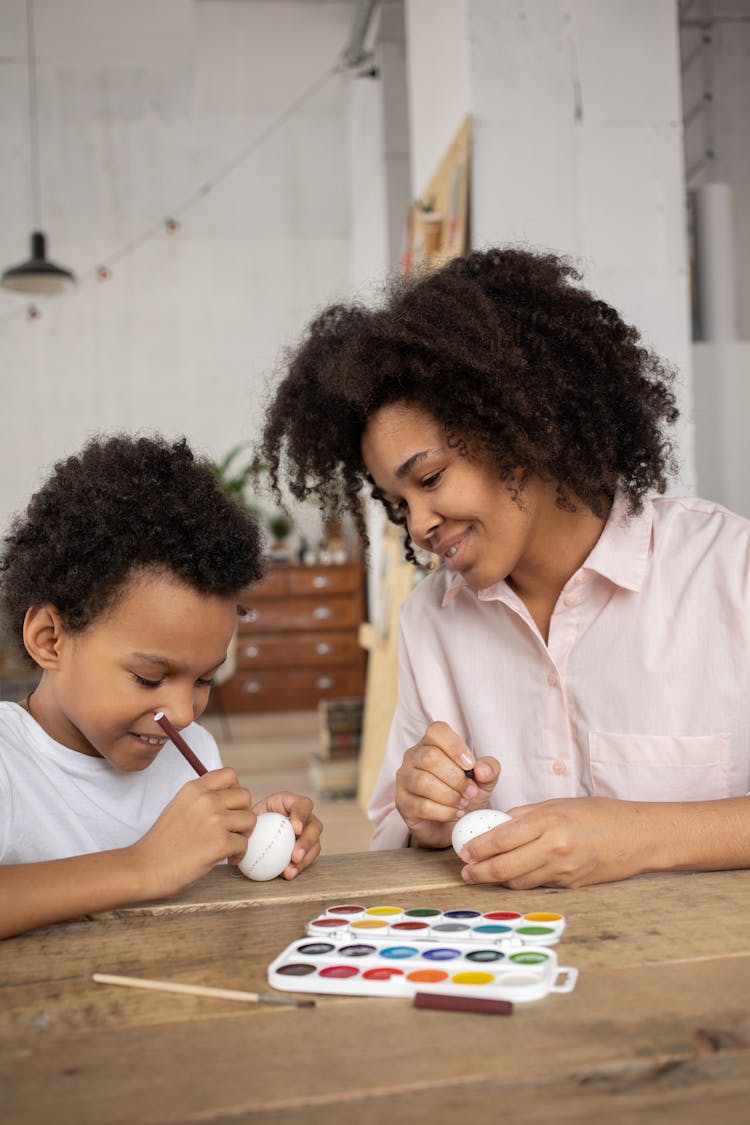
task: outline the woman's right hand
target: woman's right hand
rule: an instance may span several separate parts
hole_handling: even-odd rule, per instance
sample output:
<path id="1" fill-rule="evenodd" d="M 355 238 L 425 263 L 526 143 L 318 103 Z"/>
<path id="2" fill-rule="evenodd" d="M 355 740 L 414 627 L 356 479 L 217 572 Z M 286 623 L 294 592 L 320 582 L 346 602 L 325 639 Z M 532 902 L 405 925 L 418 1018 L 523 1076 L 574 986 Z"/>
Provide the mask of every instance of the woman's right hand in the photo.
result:
<path id="1" fill-rule="evenodd" d="M 445 722 L 434 722 L 428 727 L 420 742 L 406 751 L 396 777 L 396 808 L 408 827 L 412 845 L 439 848 L 450 846 L 454 824 L 466 812 L 487 806 L 500 772 L 499 762 L 493 757 L 476 758 L 464 741 Z M 474 779 L 467 778 L 465 770 L 474 770 Z"/>
<path id="2" fill-rule="evenodd" d="M 149 882 L 149 897 L 158 898 L 168 897 L 188 887 L 222 860 L 239 861 L 245 854 L 248 839 L 256 823 L 250 792 L 239 784 L 235 769 L 224 767 L 207 773 L 183 785 L 143 837 L 132 846 L 133 856 L 140 865 L 143 878 Z"/>

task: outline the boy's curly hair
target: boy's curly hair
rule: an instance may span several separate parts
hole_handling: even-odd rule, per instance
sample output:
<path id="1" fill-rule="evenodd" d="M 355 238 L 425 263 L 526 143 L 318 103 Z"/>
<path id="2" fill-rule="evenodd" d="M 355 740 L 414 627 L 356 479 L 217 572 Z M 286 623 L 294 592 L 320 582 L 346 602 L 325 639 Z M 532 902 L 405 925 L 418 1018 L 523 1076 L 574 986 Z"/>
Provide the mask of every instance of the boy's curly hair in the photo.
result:
<path id="1" fill-rule="evenodd" d="M 523 477 L 535 474 L 557 482 L 559 504 L 569 507 L 574 496 L 602 515 L 619 486 L 632 513 L 639 512 L 647 490 L 663 492 L 676 463 L 663 429 L 678 418 L 670 369 L 639 343 L 640 335 L 607 304 L 576 284 L 581 276 L 564 258 L 513 248 L 495 248 L 456 259 L 430 275 L 392 281 L 381 306 L 370 309 L 358 304 L 329 306 L 314 320 L 299 347 L 288 356 L 287 372 L 267 410 L 261 450 L 278 496 L 284 475 L 292 495 L 301 500 L 316 494 L 330 510 L 349 508 L 366 543 L 359 493 L 370 482 L 359 450 L 363 431 L 373 412 L 400 399 L 427 409 L 460 447 L 491 454 L 499 477 L 508 487 L 520 468 Z M 403 524 L 403 517 L 386 507 L 390 519 Z"/>
<path id="2" fill-rule="evenodd" d="M 169 443 L 164 439 L 118 435 L 93 439 L 78 454 L 58 463 L 49 479 L 32 498 L 25 512 L 15 519 L 5 537 L 0 567 L 0 610 L 6 635 L 14 638 L 25 654 L 21 630 L 28 607 L 51 602 L 60 612 L 67 629 L 77 633 L 114 604 L 134 571 L 151 568 L 171 573 L 201 593 L 231 596 L 262 575 L 262 535 L 253 517 L 222 491 L 209 462 L 196 458 L 184 439 Z"/>

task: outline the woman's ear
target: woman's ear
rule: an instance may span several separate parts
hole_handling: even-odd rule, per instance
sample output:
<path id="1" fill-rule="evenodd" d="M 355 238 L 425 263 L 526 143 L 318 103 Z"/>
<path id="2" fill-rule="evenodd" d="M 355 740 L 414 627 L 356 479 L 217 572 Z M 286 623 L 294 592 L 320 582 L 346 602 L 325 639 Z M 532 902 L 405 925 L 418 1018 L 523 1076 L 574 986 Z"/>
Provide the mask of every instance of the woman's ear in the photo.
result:
<path id="1" fill-rule="evenodd" d="M 23 637 L 25 647 L 30 656 L 41 669 L 48 670 L 57 668 L 59 663 L 60 645 L 63 633 L 62 621 L 59 612 L 49 603 L 39 606 L 33 606 L 28 609 L 24 618 Z"/>

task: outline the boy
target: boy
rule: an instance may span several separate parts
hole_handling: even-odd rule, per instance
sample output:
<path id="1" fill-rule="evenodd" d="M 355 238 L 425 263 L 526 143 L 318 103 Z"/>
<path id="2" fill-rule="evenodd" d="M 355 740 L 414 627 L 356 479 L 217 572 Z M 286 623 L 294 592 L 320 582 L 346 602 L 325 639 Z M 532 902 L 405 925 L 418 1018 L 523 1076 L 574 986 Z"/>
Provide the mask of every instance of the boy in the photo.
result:
<path id="1" fill-rule="evenodd" d="M 38 685 L 23 703 L 0 703 L 0 936 L 131 902 L 171 896 L 193 883 L 220 861 L 240 862 L 259 812 L 276 810 L 291 818 L 298 840 L 285 877 L 292 878 L 318 856 L 321 827 L 308 798 L 280 792 L 254 805 L 232 769 L 223 768 L 213 737 L 195 723 L 207 705 L 213 675 L 223 662 L 237 621 L 237 594 L 261 575 L 261 543 L 255 520 L 221 491 L 209 465 L 196 459 L 184 441 L 119 436 L 91 441 L 80 454 L 60 463 L 7 535 L 0 570 L 0 605 L 7 630 L 42 673 Z M 198 778 L 154 719 L 163 710 L 208 769 Z"/>

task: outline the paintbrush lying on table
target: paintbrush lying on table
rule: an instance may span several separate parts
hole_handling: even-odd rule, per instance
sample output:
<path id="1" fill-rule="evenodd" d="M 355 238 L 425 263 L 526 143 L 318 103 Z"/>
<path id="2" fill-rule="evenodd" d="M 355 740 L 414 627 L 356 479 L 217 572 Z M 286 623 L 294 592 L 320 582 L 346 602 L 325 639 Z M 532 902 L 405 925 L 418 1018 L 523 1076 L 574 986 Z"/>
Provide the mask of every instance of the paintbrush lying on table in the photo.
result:
<path id="1" fill-rule="evenodd" d="M 315 1001 L 246 991 L 147 979 L 106 974 L 96 973 L 91 977 L 95 982 L 149 990 L 193 995 L 252 1003 L 265 1003 L 287 1005 L 299 1007 L 315 1007 Z"/>

